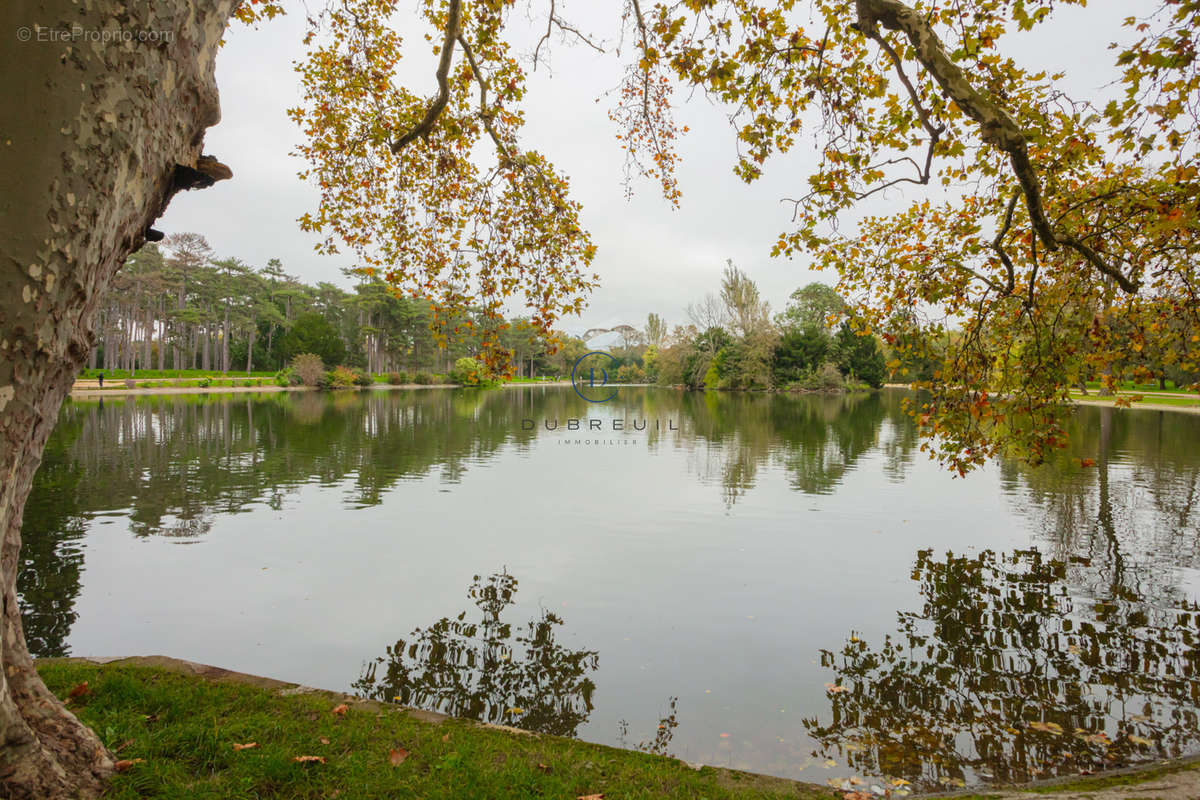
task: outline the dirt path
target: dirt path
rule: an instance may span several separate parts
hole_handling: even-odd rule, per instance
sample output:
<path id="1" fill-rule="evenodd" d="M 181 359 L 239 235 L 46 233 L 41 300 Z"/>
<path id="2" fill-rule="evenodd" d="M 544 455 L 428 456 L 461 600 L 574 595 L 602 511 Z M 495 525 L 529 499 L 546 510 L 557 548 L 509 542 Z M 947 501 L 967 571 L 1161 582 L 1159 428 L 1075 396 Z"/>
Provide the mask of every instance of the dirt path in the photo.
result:
<path id="1" fill-rule="evenodd" d="M 1047 792 L 1045 788 L 1038 792 L 1018 791 L 995 794 L 989 793 L 983 796 L 1000 800 L 1200 800 L 1200 771 L 1194 763 L 1191 767 L 1176 772 L 1149 777 L 1143 781 L 1135 781 L 1137 774 L 1129 776 L 1131 782 L 1120 785 L 1112 785 L 1102 788 L 1086 788 Z"/>

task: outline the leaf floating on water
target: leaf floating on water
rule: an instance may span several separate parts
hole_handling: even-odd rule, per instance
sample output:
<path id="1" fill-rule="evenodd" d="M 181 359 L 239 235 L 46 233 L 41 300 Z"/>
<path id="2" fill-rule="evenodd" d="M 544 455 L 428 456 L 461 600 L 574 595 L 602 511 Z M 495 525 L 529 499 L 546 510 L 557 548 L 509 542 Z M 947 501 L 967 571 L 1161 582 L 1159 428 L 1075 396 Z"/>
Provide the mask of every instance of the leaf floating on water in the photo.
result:
<path id="1" fill-rule="evenodd" d="M 1153 746 L 1153 742 L 1142 737 L 1132 734 L 1127 737 L 1129 741 L 1135 744 L 1147 747 Z"/>
<path id="2" fill-rule="evenodd" d="M 403 748 L 394 748 L 390 750 L 389 757 L 390 764 L 394 767 L 401 765 L 407 758 L 410 752 Z"/>
<path id="3" fill-rule="evenodd" d="M 336 715 L 341 716 L 345 715 L 348 710 L 348 704 L 342 703 L 333 708 L 330 713 Z"/>
<path id="4" fill-rule="evenodd" d="M 832 683 L 826 683 L 825 687 L 828 692 L 832 694 L 842 693 L 847 691 L 847 687 L 840 685 L 836 685 Z"/>
<path id="5" fill-rule="evenodd" d="M 827 759 L 824 763 L 824 768 L 831 768 L 837 766 L 837 762 L 833 759 Z"/>
<path id="6" fill-rule="evenodd" d="M 519 707 L 514 707 L 506 710 L 505 714 L 509 714 L 518 715 L 524 713 L 524 709 Z"/>
<path id="7" fill-rule="evenodd" d="M 136 764 L 145 763 L 145 759 L 139 758 L 134 759 L 121 760 L 114 763 L 114 770 L 118 772 L 123 772 L 129 769 Z"/>
<path id="8" fill-rule="evenodd" d="M 325 757 L 308 755 L 304 755 L 300 756 L 297 756 L 292 759 L 294 762 L 301 763 L 316 763 L 325 764 L 326 760 Z"/>
<path id="9" fill-rule="evenodd" d="M 728 733 L 723 732 L 719 734 L 719 737 L 723 739 L 729 739 L 731 735 Z"/>
<path id="10" fill-rule="evenodd" d="M 1061 736 L 1063 733 L 1063 728 L 1056 723 L 1052 722 L 1031 721 L 1027 724 L 1030 729 L 1051 734 L 1055 736 Z"/>
<path id="11" fill-rule="evenodd" d="M 235 751 L 239 751 L 248 749 L 257 748 L 259 743 L 255 742 L 250 742 L 248 743 L 233 743 L 232 746 Z"/>

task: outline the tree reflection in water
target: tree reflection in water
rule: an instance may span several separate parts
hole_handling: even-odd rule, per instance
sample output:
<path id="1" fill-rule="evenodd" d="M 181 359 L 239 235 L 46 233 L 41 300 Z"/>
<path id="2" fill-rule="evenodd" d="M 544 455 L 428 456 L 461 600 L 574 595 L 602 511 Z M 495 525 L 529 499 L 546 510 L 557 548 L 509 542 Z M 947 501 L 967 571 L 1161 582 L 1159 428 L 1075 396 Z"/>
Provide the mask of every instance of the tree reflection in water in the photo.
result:
<path id="1" fill-rule="evenodd" d="M 805 725 L 828 755 L 839 755 L 860 774 L 903 778 L 924 789 L 979 781 L 1013 782 L 1095 770 L 1147 759 L 1176 756 L 1200 746 L 1197 705 L 1200 700 L 1200 610 L 1193 602 L 1151 603 L 1129 586 L 1102 599 L 1089 599 L 1071 592 L 1067 564 L 1046 559 L 1036 550 L 936 558 L 929 550 L 918 553 L 913 575 L 925 600 L 921 613 L 900 613 L 899 635 L 876 650 L 852 635 L 839 654 L 823 650 L 822 661 L 838 675 L 830 689 L 831 721 L 806 720 Z"/>
<path id="2" fill-rule="evenodd" d="M 500 619 L 504 609 L 513 604 L 519 581 L 504 571 L 490 576 L 485 582 L 477 575 L 467 593 L 483 617 L 479 622 L 468 621 L 466 610 L 453 619 L 445 617 L 424 629 L 415 629 L 409 642 L 402 639 L 386 649 L 386 655 L 367 665 L 353 687 L 363 696 L 497 724 L 505 724 L 548 734 L 572 737 L 591 712 L 595 685 L 588 675 L 598 667 L 598 653 L 588 650 L 570 650 L 555 642 L 555 628 L 564 622 L 559 616 L 542 608 L 540 616 L 517 628 Z"/>

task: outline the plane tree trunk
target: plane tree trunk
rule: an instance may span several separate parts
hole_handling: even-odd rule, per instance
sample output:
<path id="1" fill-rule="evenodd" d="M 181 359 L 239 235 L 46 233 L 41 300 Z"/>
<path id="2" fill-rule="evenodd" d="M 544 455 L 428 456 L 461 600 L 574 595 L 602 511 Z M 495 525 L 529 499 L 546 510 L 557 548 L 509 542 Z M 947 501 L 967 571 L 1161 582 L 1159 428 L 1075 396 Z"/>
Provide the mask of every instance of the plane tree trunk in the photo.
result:
<path id="1" fill-rule="evenodd" d="M 0 85 L 7 108 L 0 126 L 0 795 L 9 798 L 93 797 L 113 765 L 100 740 L 47 690 L 35 670 L 25 642 L 16 594 L 22 514 L 34 474 L 63 399 L 92 348 L 98 310 L 111 279 L 177 190 L 203 184 L 189 168 L 208 167 L 209 162 L 198 162 L 205 129 L 220 119 L 212 62 L 236 0 L 156 0 L 152 3 L 129 3 L 125 0 L 6 0 L 0 4 L 0 32 L 8 39 L 0 50 Z"/>

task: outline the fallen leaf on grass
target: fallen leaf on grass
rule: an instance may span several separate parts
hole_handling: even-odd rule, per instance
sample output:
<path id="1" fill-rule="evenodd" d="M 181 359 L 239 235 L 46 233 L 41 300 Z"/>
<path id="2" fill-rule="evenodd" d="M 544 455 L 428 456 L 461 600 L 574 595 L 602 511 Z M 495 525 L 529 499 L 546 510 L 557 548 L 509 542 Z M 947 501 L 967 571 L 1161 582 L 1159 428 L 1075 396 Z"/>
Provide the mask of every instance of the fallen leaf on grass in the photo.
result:
<path id="1" fill-rule="evenodd" d="M 348 704 L 342 703 L 332 709 L 330 713 L 340 716 L 345 715 L 348 710 Z"/>
<path id="2" fill-rule="evenodd" d="M 115 747 L 112 752 L 116 753 L 119 752 L 131 744 L 136 740 L 132 739 L 127 739 Z"/>
<path id="3" fill-rule="evenodd" d="M 250 742 L 248 743 L 233 743 L 232 747 L 235 751 L 239 751 L 248 749 L 257 748 L 259 743 L 255 742 Z"/>
<path id="4" fill-rule="evenodd" d="M 548 774 L 552 771 L 552 768 L 546 764 L 540 763 L 536 765 L 537 769 L 542 772 Z"/>
<path id="5" fill-rule="evenodd" d="M 137 758 L 138 759 L 121 760 L 114 763 L 114 770 L 118 772 L 122 772 L 127 770 L 133 766 L 140 763 L 144 763 L 145 759 Z"/>
<path id="6" fill-rule="evenodd" d="M 293 761 L 299 763 L 318 763 L 322 764 L 326 763 L 326 759 L 320 756 L 305 755 L 293 757 Z"/>
<path id="7" fill-rule="evenodd" d="M 72 688 L 68 694 L 68 699 L 76 699 L 84 696 L 90 693 L 88 682 L 85 681 Z"/>
<path id="8" fill-rule="evenodd" d="M 578 796 L 575 800 L 604 800 L 605 796 L 602 792 L 598 794 L 593 794 Z"/>
<path id="9" fill-rule="evenodd" d="M 442 738 L 442 742 L 449 742 L 451 738 L 451 734 L 450 733 L 446 733 Z"/>
<path id="10" fill-rule="evenodd" d="M 399 766 L 406 760 L 410 752 L 403 748 L 394 748 L 390 750 L 389 757 L 389 761 L 392 766 Z"/>
<path id="11" fill-rule="evenodd" d="M 330 739 L 327 737 L 320 737 L 320 743 L 326 745 L 330 744 Z"/>

